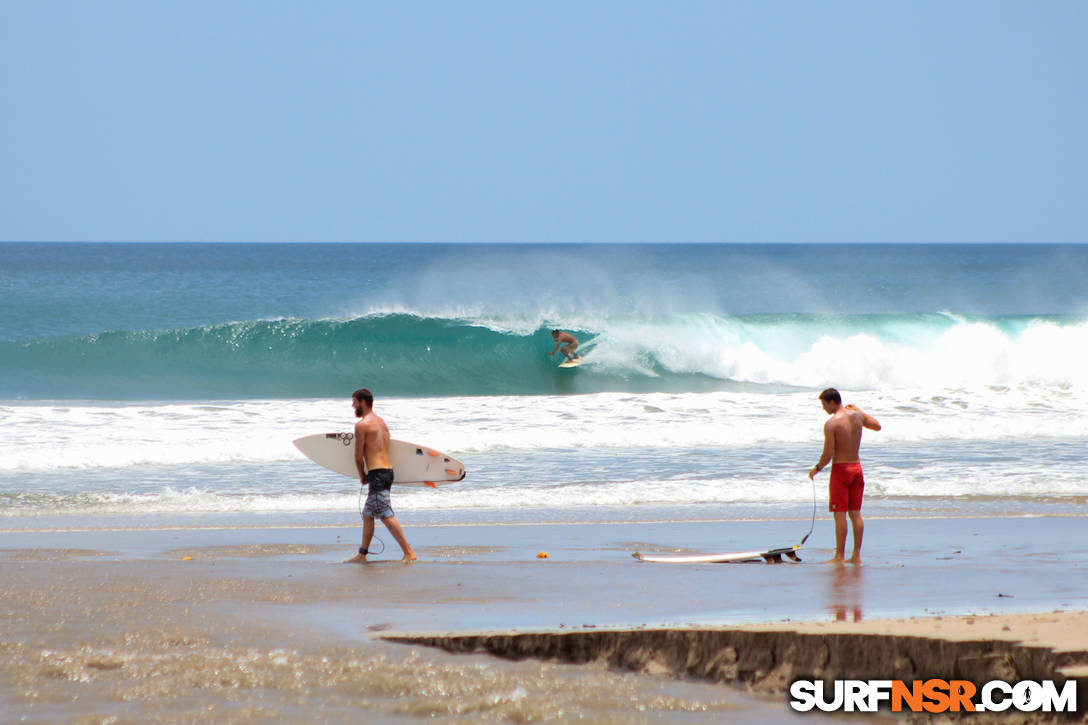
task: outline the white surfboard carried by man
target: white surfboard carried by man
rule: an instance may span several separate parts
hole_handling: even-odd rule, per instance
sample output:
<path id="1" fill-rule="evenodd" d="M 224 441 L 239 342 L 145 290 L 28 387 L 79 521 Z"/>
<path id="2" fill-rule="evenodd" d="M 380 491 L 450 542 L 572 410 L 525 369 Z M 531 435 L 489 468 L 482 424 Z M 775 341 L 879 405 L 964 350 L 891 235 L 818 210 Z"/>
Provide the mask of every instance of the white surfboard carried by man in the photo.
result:
<path id="1" fill-rule="evenodd" d="M 404 441 L 390 440 L 389 453 L 394 473 L 393 483 L 399 485 L 435 487 L 461 481 L 466 475 L 464 465 L 455 458 L 428 447 Z M 306 456 L 323 467 L 346 476 L 357 479 L 359 475 L 354 455 L 354 432 L 342 432 L 310 435 L 294 440 L 294 445 Z"/>

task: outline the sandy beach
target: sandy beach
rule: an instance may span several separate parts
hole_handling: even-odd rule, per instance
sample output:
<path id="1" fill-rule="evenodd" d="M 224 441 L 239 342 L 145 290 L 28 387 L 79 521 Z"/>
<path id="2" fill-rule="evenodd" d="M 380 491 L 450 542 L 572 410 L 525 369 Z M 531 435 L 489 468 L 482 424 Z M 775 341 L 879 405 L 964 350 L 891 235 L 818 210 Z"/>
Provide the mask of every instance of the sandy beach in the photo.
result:
<path id="1" fill-rule="evenodd" d="M 800 564 L 661 565 L 635 561 L 632 551 L 735 550 L 795 543 L 807 521 L 425 526 L 405 527 L 422 560 L 409 566 L 398 563 L 395 545 L 366 565 L 341 565 L 357 544 L 358 529 L 350 527 L 218 527 L 96 528 L 5 531 L 0 540 L 0 617 L 3 623 L 0 705 L 6 722 L 257 722 L 279 717 L 301 722 L 354 721 L 361 710 L 393 722 L 425 718 L 451 722 L 583 719 L 592 722 L 704 722 L 711 712 L 715 721 L 789 721 L 798 716 L 785 705 L 781 668 L 776 678 L 723 670 L 701 673 L 671 667 L 676 636 L 717 649 L 714 636 L 807 638 L 848 636 L 972 643 L 974 655 L 1012 652 L 998 641 L 1056 655 L 1032 661 L 1083 678 L 1088 661 L 1087 545 L 1078 537 L 1084 518 L 873 519 L 863 567 L 838 568 L 816 563 L 828 557 L 829 522 L 820 521 Z M 955 648 L 929 647 L 928 676 L 962 675 Z M 541 642 L 574 635 L 590 643 L 580 660 L 554 656 L 554 643 L 526 649 L 526 636 Z M 899 677 L 903 663 L 868 646 L 867 677 Z M 638 644 L 640 655 L 616 657 L 616 632 Z M 480 637 L 521 638 L 520 650 L 480 645 Z M 487 657 L 484 653 L 541 657 L 516 661 Z M 1019 662 L 1014 652 L 1000 661 L 1007 669 Z M 453 656 L 428 644 L 475 654 Z"/>
<path id="2" fill-rule="evenodd" d="M 1 93 L 0 334 L 0 725 L 588 723 L 592 725 L 905 722 L 1034 725 L 1085 721 L 1088 705 L 1088 154 L 1087 1 L 866 3 L 640 2 L 8 2 L 0 13 Z M 366 479 L 391 470 L 390 505 L 419 561 L 400 534 L 370 522 L 390 512 Z M 865 539 L 859 558 L 837 546 L 831 508 Z M 764 562 L 757 554 L 793 547 L 801 559 Z M 352 563 L 366 521 L 370 561 Z M 831 697 L 798 703 L 799 683 Z M 731 563 L 690 563 L 708 553 Z"/>

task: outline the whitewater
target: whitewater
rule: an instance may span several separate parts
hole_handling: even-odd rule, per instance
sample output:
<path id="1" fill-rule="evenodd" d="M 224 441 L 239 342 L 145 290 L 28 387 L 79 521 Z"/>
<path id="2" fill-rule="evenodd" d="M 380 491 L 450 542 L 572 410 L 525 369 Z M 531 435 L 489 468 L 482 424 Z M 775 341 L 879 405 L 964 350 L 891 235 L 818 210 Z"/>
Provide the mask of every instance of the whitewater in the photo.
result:
<path id="1" fill-rule="evenodd" d="M 55 245 L 0 245 L 0 299 L 11 313 L 0 326 L 0 515 L 8 528 L 114 522 L 157 525 L 180 516 L 212 525 L 267 523 L 331 524 L 357 514 L 358 483 L 315 467 L 290 445 L 294 437 L 351 428 L 350 391 L 369 386 L 395 437 L 438 447 L 465 461 L 469 476 L 457 486 L 399 493 L 397 507 L 418 522 L 808 518 L 814 492 L 804 473 L 819 455 L 824 417 L 815 395 L 829 385 L 882 421 L 882 432 L 866 434 L 867 510 L 880 516 L 1044 515 L 1082 510 L 1088 497 L 1082 443 L 1088 433 L 1088 303 L 1081 283 L 1088 261 L 1084 247 L 719 247 L 657 245 L 653 247 L 434 245 L 65 245 L 62 265 Z M 550 330 L 557 327 L 576 334 L 587 363 L 577 370 L 557 370 Z M 854 282 L 836 295 L 823 278 L 827 262 Z M 552 291 L 554 267 L 577 281 L 562 295 Z M 361 292 L 347 292 L 350 268 L 363 269 Z"/>
<path id="2" fill-rule="evenodd" d="M 1088 374 L 1088 324 L 1071 315 L 969 317 L 946 312 L 887 315 L 769 315 L 728 317 L 705 313 L 640 318 L 627 316 L 567 317 L 564 328 L 579 336 L 590 364 L 576 376 L 557 376 L 554 362 L 541 352 L 550 348 L 552 326 L 560 323 L 501 318 L 445 318 L 401 311 L 341 320 L 278 319 L 163 330 L 117 331 L 25 341 L 0 341 L 0 396 L 7 398 L 168 398 L 329 396 L 350 388 L 362 377 L 390 396 L 541 394 L 564 392 L 724 390 L 758 385 L 770 392 L 819 386 L 833 380 L 843 387 L 861 389 L 1036 385 L 1082 389 Z"/>

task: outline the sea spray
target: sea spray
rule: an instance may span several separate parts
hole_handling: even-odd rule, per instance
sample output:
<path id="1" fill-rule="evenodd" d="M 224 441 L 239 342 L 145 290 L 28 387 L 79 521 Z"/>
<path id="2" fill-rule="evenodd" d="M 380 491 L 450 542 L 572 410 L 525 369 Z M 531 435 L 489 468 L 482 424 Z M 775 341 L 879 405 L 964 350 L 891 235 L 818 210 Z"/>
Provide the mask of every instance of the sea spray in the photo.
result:
<path id="1" fill-rule="evenodd" d="M 729 316 L 693 314 L 647 317 L 618 316 L 569 321 L 565 327 L 581 338 L 587 365 L 576 371 L 557 371 L 549 322 L 527 332 L 514 317 L 438 318 L 396 311 L 350 319 L 293 319 L 259 320 L 177 329 L 134 331 L 0 343 L 0 398 L 119 399 L 297 398 L 334 396 L 364 384 L 389 396 L 545 395 L 566 393 L 730 391 L 766 385 L 766 393 L 834 385 L 859 389 L 1037 384 L 1047 386 L 1082 386 L 1088 379 L 1088 324 L 1075 317 L 957 317 L 946 314 L 878 315 L 775 315 Z"/>

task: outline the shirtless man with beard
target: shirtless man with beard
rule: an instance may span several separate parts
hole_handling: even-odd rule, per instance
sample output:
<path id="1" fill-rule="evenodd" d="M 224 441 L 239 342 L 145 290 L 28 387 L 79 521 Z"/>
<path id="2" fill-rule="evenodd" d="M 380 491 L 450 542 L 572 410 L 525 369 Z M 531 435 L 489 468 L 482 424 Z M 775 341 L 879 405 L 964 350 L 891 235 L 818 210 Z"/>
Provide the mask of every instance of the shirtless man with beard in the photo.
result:
<path id="1" fill-rule="evenodd" d="M 368 495 L 363 510 L 363 530 L 362 543 L 357 555 L 344 563 L 361 563 L 366 561 L 375 527 L 375 518 L 381 519 L 402 549 L 404 562 L 416 561 L 417 556 L 407 541 L 391 507 L 390 492 L 394 476 L 389 454 L 390 434 L 385 421 L 373 412 L 373 394 L 364 388 L 353 392 L 352 403 L 356 417 L 360 419 L 356 424 L 354 432 L 355 460 L 362 482 L 368 485 Z"/>

